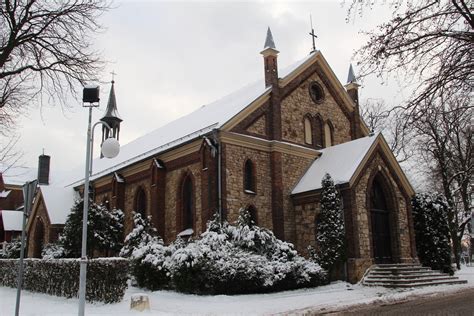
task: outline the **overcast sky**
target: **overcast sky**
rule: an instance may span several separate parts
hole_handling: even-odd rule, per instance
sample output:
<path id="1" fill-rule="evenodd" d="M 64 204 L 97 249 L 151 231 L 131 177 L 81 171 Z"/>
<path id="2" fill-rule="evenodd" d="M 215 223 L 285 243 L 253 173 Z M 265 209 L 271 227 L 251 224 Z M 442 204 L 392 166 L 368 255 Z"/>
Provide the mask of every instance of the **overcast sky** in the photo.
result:
<path id="1" fill-rule="evenodd" d="M 354 51 L 362 45 L 366 39 L 359 31 L 372 29 L 389 17 L 389 11 L 368 12 L 354 22 L 346 22 L 347 7 L 342 6 L 342 0 L 313 1 L 303 2 L 244 1 L 240 2 L 196 2 L 126 1 L 116 2 L 116 8 L 105 14 L 100 20 L 106 29 L 97 39 L 97 47 L 109 63 L 102 76 L 100 108 L 94 110 L 93 123 L 103 115 L 107 102 L 112 70 L 116 71 L 115 84 L 118 109 L 123 120 L 120 137 L 122 145 L 126 143 L 206 104 L 211 102 L 263 77 L 263 59 L 259 53 L 263 48 L 267 26 L 271 28 L 279 55 L 279 66 L 284 67 L 305 57 L 311 50 L 309 14 L 311 14 L 315 31 L 318 36 L 316 46 L 321 51 L 340 80 L 344 85 Z M 84 163 L 87 121 L 87 109 L 81 106 L 80 100 L 71 100 L 71 108 L 66 110 L 58 106 L 53 107 L 33 108 L 27 117 L 21 120 L 19 149 L 23 150 L 25 154 L 23 161 L 26 166 L 36 167 L 38 155 L 44 150 L 51 158 L 51 171 L 68 170 Z M 395 85 L 382 86 L 376 78 L 364 82 L 361 98 L 385 98 L 389 105 L 402 96 Z M 96 139 L 100 139 L 100 128 L 96 132 Z"/>

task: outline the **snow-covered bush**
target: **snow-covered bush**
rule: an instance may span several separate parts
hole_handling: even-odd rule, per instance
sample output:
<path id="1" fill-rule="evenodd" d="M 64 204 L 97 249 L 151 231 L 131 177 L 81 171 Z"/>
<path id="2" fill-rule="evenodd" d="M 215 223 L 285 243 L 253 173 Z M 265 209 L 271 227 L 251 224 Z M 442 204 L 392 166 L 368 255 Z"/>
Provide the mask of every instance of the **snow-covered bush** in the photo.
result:
<path id="1" fill-rule="evenodd" d="M 133 251 L 132 258 L 140 258 L 140 265 L 149 271 L 159 271 L 165 273 L 170 287 L 182 292 L 204 294 L 228 294 L 255 293 L 282 290 L 320 285 L 326 282 L 326 273 L 320 266 L 299 256 L 292 245 L 277 239 L 271 231 L 257 226 L 249 220 L 249 215 L 246 210 L 242 210 L 236 225 L 230 225 L 225 221 L 221 223 L 218 216 L 208 223 L 207 230 L 197 239 L 186 243 L 179 239 L 174 243 L 165 247 L 160 240 L 150 241 L 146 245 Z M 159 281 L 164 282 L 165 277 Z"/>
<path id="2" fill-rule="evenodd" d="M 450 238 L 447 214 L 449 206 L 443 195 L 435 193 L 430 195 L 422 193 L 414 196 L 412 200 L 412 207 L 417 253 L 422 265 L 430 267 L 436 270 L 441 270 L 447 273 L 453 274 L 453 269 L 451 265 L 451 251 Z"/>
<path id="3" fill-rule="evenodd" d="M 77 297 L 79 282 L 80 259 L 55 259 L 51 260 L 37 259 L 25 259 L 24 264 L 24 279 L 23 288 L 29 291 L 70 298 Z M 112 303 L 121 301 L 127 288 L 128 270 L 127 272 L 128 260 L 121 258 L 103 258 L 89 260 L 87 268 L 87 280 L 86 299 L 91 302 L 97 302 Z M 0 285 L 16 288 L 17 284 L 16 278 L 19 260 L 3 259 L 0 262 Z"/>
<path id="4" fill-rule="evenodd" d="M 4 251 L 2 257 L 8 259 L 13 259 L 18 258 L 20 257 L 21 247 L 21 241 L 20 237 L 15 239 L 11 240 L 11 242 L 7 243 Z"/>
<path id="5" fill-rule="evenodd" d="M 138 286 L 154 290 L 166 288 L 169 286 L 170 282 L 169 274 L 166 268 L 164 268 L 164 260 L 171 255 L 169 247 L 165 247 L 162 239 L 158 236 L 157 231 L 153 226 L 151 220 L 151 215 L 146 218 L 142 218 L 141 214 L 133 212 L 134 229 L 125 237 L 124 245 L 120 252 L 120 256 L 130 258 L 131 273 L 135 279 Z"/>
<path id="6" fill-rule="evenodd" d="M 99 252 L 108 254 L 109 252 L 116 253 L 122 248 L 123 228 L 124 215 L 122 211 L 116 209 L 109 211 L 105 206 L 96 204 L 91 199 L 89 202 L 88 220 L 87 243 L 88 256 L 92 258 L 95 253 Z M 83 206 L 83 200 L 78 200 L 73 206 L 65 224 L 64 230 L 59 241 L 63 246 L 65 250 L 65 255 L 72 258 L 76 257 L 80 257 L 81 253 Z"/>
<path id="7" fill-rule="evenodd" d="M 331 274 L 336 265 L 344 260 L 345 250 L 345 238 L 343 216 L 343 211 L 341 207 L 341 203 L 338 192 L 330 175 L 326 173 L 322 181 L 321 205 L 316 237 L 317 244 L 317 248 L 311 255 L 317 263 Z"/>
<path id="8" fill-rule="evenodd" d="M 57 243 L 49 243 L 43 248 L 41 253 L 42 257 L 42 259 L 57 259 L 64 258 L 65 256 L 65 250 L 63 246 L 61 244 Z"/>

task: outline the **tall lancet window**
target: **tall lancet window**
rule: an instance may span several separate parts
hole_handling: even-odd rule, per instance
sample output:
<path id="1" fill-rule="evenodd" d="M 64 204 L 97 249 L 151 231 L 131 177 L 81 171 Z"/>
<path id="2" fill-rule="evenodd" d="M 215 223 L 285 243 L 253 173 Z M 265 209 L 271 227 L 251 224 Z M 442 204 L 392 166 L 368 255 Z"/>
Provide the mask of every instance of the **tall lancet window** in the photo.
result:
<path id="1" fill-rule="evenodd" d="M 324 129 L 325 143 L 325 147 L 329 147 L 333 145 L 333 127 L 330 121 L 327 121 L 325 124 Z"/>
<path id="2" fill-rule="evenodd" d="M 194 215 L 193 217 L 194 200 L 194 196 L 192 178 L 188 174 L 184 180 L 182 187 L 182 225 L 182 229 L 185 230 L 193 227 Z"/>
<path id="3" fill-rule="evenodd" d="M 305 143 L 308 144 L 313 144 L 313 135 L 312 137 L 313 131 L 311 121 L 309 117 L 307 115 L 304 119 L 304 135 Z"/>
<path id="4" fill-rule="evenodd" d="M 255 170 L 253 162 L 249 159 L 246 160 L 244 167 L 244 191 L 247 193 L 254 193 L 256 192 L 255 179 Z"/>
<path id="5" fill-rule="evenodd" d="M 135 212 L 139 213 L 144 217 L 146 216 L 147 212 L 146 213 L 147 207 L 147 200 L 145 191 L 141 186 L 136 193 L 135 206 Z"/>

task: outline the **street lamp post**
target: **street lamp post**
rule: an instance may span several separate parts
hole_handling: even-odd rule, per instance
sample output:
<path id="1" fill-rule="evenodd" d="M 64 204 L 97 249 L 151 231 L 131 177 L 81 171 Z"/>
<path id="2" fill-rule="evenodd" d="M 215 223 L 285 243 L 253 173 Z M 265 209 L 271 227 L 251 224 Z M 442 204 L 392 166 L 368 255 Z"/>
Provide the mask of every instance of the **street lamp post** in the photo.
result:
<path id="1" fill-rule="evenodd" d="M 79 310 L 78 315 L 83 316 L 85 311 L 86 291 L 87 254 L 87 228 L 89 201 L 89 182 L 92 171 L 93 138 L 94 128 L 99 124 L 101 124 L 110 130 L 111 128 L 107 123 L 100 121 L 96 123 L 91 127 L 92 115 L 92 108 L 99 106 L 99 86 L 93 87 L 89 86 L 84 88 L 83 95 L 83 106 L 89 108 L 88 124 L 86 150 L 86 159 L 83 202 L 83 214 L 82 237 L 82 244 L 80 264 L 79 304 Z M 103 155 L 108 158 L 112 158 L 118 155 L 120 146 L 117 140 L 113 138 L 108 138 L 103 143 L 101 147 Z"/>

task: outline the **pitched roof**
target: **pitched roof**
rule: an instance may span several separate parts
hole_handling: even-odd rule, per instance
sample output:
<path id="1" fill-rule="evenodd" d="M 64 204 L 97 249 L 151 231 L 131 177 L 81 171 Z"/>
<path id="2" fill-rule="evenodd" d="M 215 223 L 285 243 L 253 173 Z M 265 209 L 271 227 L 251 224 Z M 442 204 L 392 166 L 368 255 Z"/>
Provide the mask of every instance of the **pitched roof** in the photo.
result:
<path id="1" fill-rule="evenodd" d="M 266 87 L 263 78 L 262 79 L 218 100 L 209 104 L 203 106 L 191 113 L 169 123 L 121 147 L 120 152 L 117 157 L 110 159 L 94 159 L 91 180 L 98 178 L 131 164 L 164 151 L 208 133 L 223 126 L 227 122 L 255 101 L 260 97 L 270 92 L 271 87 Z M 314 52 L 296 63 L 280 71 L 280 77 L 284 78 L 316 54 L 318 52 Z M 65 185 L 77 186 L 83 182 L 83 169 L 81 167 L 69 181 L 64 181 Z"/>
<path id="2" fill-rule="evenodd" d="M 376 142 L 380 133 L 373 136 L 369 136 L 333 146 L 321 150 L 321 156 L 316 159 L 309 168 L 292 191 L 291 194 L 296 194 L 321 189 L 321 182 L 325 174 L 329 173 L 333 179 L 335 184 L 339 184 L 348 183 L 365 157 Z"/>
<path id="3" fill-rule="evenodd" d="M 48 213 L 51 224 L 64 224 L 78 194 L 71 188 L 67 188 L 55 186 L 42 185 L 40 188 L 44 203 Z"/>
<path id="4" fill-rule="evenodd" d="M 9 210 L 2 210 L 0 213 L 3 223 L 3 227 L 5 231 L 22 231 L 23 212 L 19 211 Z"/>

